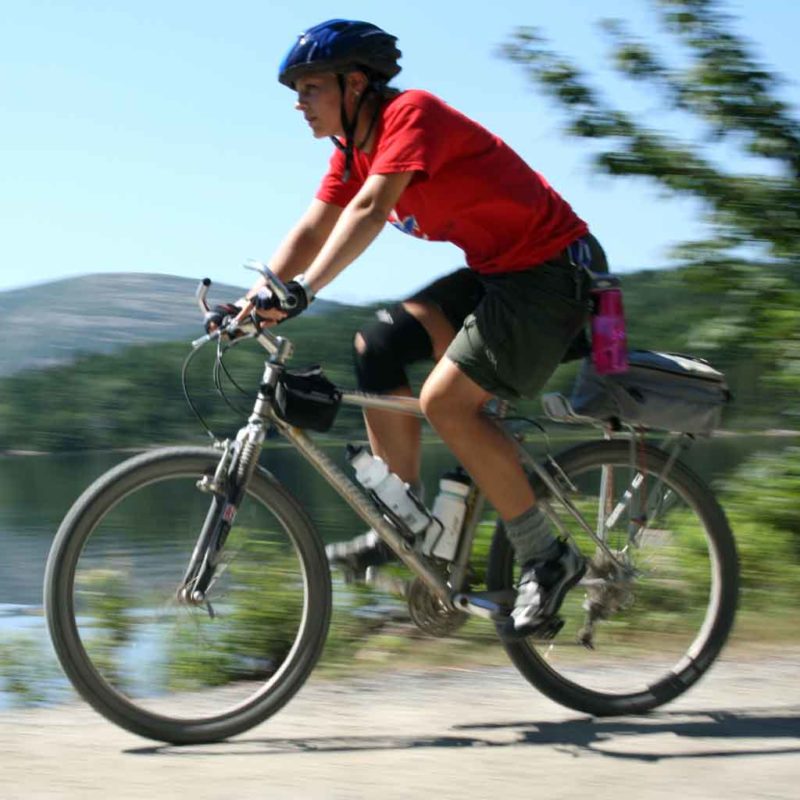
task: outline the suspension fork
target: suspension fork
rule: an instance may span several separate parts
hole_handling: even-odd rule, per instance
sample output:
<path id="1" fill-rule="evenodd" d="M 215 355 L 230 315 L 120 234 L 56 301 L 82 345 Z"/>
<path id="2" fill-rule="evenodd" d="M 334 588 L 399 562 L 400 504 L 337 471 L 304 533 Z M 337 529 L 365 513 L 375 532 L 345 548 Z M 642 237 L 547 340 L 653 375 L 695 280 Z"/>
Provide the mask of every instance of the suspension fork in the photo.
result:
<path id="1" fill-rule="evenodd" d="M 223 451 L 213 476 L 203 476 L 197 483 L 197 489 L 211 495 L 211 503 L 178 593 L 183 601 L 198 605 L 206 602 L 206 595 L 213 581 L 222 551 L 258 460 L 258 456 L 266 434 L 264 421 L 255 413 L 238 433 L 235 441 L 225 441 L 222 446 Z"/>

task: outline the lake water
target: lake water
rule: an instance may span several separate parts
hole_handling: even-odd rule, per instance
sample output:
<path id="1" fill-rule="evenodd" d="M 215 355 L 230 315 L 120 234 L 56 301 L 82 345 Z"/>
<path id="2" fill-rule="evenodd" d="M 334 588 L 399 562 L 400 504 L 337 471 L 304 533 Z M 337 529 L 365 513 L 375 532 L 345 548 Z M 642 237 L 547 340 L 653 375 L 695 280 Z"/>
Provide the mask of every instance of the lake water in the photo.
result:
<path id="1" fill-rule="evenodd" d="M 6 608 L 6 617 L 10 606 L 40 606 L 44 565 L 50 544 L 62 518 L 79 494 L 96 478 L 130 455 L 121 453 L 91 453 L 85 454 L 34 456 L 0 457 L 0 609 Z M 293 450 L 283 447 L 268 447 L 261 461 L 303 502 L 325 541 L 344 539 L 359 532 L 364 525 L 349 508 Z M 714 483 L 736 468 L 747 456 L 758 450 L 783 448 L 791 440 L 761 437 L 725 437 L 697 442 L 684 458 L 706 480 Z M 425 448 L 423 476 L 429 500 L 435 491 L 436 478 L 455 462 L 443 446 L 430 445 Z M 328 451 L 340 465 L 344 465 L 344 447 L 333 446 Z M 534 442 L 531 446 L 534 453 L 544 450 Z M 564 449 L 556 443 L 553 450 Z"/>
<path id="2" fill-rule="evenodd" d="M 0 622 L 0 644 L 19 631 L 30 630 L 36 638 L 46 639 L 41 611 L 42 580 L 48 549 L 61 520 L 78 495 L 96 478 L 129 455 L 122 453 L 90 453 L 73 455 L 9 456 L 0 458 Z M 284 446 L 268 446 L 261 461 L 303 502 L 326 542 L 347 538 L 363 530 L 364 525 L 323 480 L 292 450 Z M 783 449 L 792 439 L 753 437 L 723 437 L 697 442 L 684 459 L 710 483 L 719 482 L 755 451 Z M 433 496 L 438 475 L 454 465 L 454 460 L 443 446 L 431 445 L 425 447 L 423 478 L 429 499 Z M 329 448 L 330 455 L 344 466 L 344 448 L 344 444 Z M 533 442 L 530 447 L 533 453 L 544 453 L 544 446 Z M 553 449 L 557 451 L 568 445 L 554 441 Z M 3 692 L 0 684 L 0 708 L 4 703 Z"/>

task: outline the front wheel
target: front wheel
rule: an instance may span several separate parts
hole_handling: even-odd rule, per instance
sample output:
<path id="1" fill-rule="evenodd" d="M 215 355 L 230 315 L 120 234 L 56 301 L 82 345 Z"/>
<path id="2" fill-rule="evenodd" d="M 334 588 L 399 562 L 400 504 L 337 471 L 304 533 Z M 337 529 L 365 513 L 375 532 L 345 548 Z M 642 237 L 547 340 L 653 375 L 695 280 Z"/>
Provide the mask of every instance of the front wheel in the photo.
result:
<path id="1" fill-rule="evenodd" d="M 76 689 L 95 709 L 116 724 L 144 737 L 180 744 L 217 741 L 248 730 L 280 709 L 302 685 L 318 658 L 325 641 L 331 610 L 330 574 L 321 543 L 308 517 L 286 490 L 265 471 L 256 468 L 231 529 L 204 604 L 195 606 L 182 599 L 179 589 L 212 500 L 197 487 L 198 479 L 213 475 L 221 454 L 211 448 L 166 448 L 131 458 L 97 480 L 76 502 L 60 526 L 48 559 L 45 580 L 45 606 L 49 629 L 60 662 Z"/>
<path id="2" fill-rule="evenodd" d="M 503 644 L 514 664 L 529 681 L 552 700 L 571 708 L 598 716 L 643 713 L 674 699 L 697 681 L 717 657 L 733 625 L 738 591 L 738 564 L 734 540 L 723 511 L 708 488 L 679 460 L 670 465 L 666 453 L 651 446 L 637 447 L 636 463 L 632 466 L 629 442 L 609 441 L 577 446 L 556 459 L 575 491 L 567 493 L 576 509 L 626 569 L 622 575 L 555 498 L 550 503 L 589 562 L 586 578 L 566 596 L 560 614 L 566 624 L 550 642 L 533 637 Z M 501 523 L 497 526 L 490 554 L 487 581 L 489 590 L 506 590 L 514 585 L 519 571 Z"/>

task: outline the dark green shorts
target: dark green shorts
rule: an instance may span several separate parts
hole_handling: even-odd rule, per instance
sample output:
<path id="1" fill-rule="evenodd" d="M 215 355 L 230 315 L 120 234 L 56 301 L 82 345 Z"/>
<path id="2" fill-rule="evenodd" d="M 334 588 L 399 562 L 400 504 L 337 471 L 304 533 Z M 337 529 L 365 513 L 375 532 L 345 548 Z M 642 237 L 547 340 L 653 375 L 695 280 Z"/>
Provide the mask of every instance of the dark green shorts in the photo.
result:
<path id="1" fill-rule="evenodd" d="M 432 302 L 440 307 L 458 332 L 445 354 L 469 377 L 487 391 L 510 400 L 532 396 L 539 392 L 586 325 L 590 312 L 589 278 L 585 271 L 572 264 L 568 258 L 560 257 L 527 270 L 493 276 L 479 276 L 469 270 L 460 270 L 437 281 L 416 294 L 413 299 Z M 591 266 L 596 272 L 607 269 L 602 251 L 591 236 L 594 259 Z"/>

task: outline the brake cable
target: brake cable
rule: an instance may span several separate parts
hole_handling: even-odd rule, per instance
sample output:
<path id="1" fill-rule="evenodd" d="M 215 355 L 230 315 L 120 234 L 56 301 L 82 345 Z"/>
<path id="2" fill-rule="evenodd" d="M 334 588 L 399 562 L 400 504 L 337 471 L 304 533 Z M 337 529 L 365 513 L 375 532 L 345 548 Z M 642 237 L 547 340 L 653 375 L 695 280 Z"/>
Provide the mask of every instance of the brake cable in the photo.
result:
<path id="1" fill-rule="evenodd" d="M 217 361 L 215 367 L 215 384 L 218 392 L 228 407 L 236 414 L 246 418 L 249 414 L 249 410 L 239 406 L 230 399 L 226 393 L 224 387 L 220 374 L 220 369 L 228 380 L 239 392 L 242 396 L 247 396 L 247 392 L 237 383 L 224 363 L 224 359 L 225 355 L 236 342 L 223 349 L 218 348 Z"/>
<path id="2" fill-rule="evenodd" d="M 203 428 L 212 440 L 216 440 L 215 435 L 191 398 L 188 388 L 188 381 L 187 379 L 189 366 L 192 360 L 201 348 L 197 347 L 192 349 L 184 360 L 181 371 L 181 383 L 184 397 L 190 409 L 194 414 Z"/>

